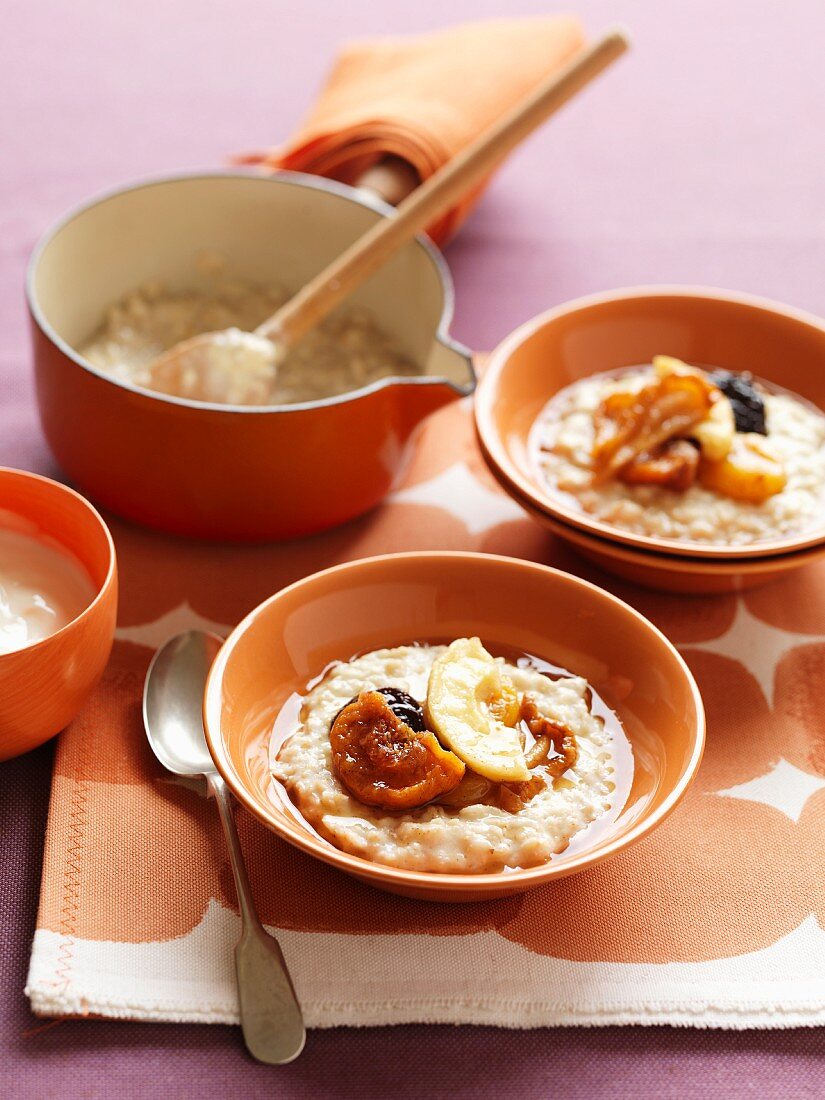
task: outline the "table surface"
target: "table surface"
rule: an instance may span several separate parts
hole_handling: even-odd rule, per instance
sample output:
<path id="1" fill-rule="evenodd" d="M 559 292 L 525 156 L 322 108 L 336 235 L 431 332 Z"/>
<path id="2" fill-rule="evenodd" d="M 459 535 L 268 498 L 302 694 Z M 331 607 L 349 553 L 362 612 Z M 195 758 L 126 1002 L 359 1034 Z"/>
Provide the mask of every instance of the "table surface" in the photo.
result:
<path id="1" fill-rule="evenodd" d="M 819 0 L 754 4 L 747 0 L 624 0 L 620 13 L 635 41 L 633 54 L 513 157 L 447 254 L 458 287 L 454 335 L 477 349 L 492 346 L 519 322 L 560 301 L 609 287 L 647 283 L 699 283 L 750 291 L 825 314 L 825 159 L 822 155 L 825 107 L 821 54 L 825 9 Z M 144 1 L 136 6 L 103 0 L 5 0 L 6 49 L 0 86 L 0 462 L 59 476 L 40 434 L 33 399 L 22 292 L 26 258 L 39 234 L 69 207 L 90 194 L 139 176 L 219 165 L 227 154 L 271 145 L 287 135 L 307 106 L 337 43 L 346 37 L 423 31 L 443 25 L 445 6 L 437 0 L 395 0 L 378 10 L 371 0 L 331 0 Z M 35 916 L 52 753 L 49 746 L 0 768 L 0 1091 L 16 1097 L 170 1095 L 208 1097 L 243 1087 L 246 1096 L 291 1097 L 516 1097 L 683 1096 L 698 1090 L 717 1096 L 814 1097 L 825 1090 L 823 1030 L 744 1032 L 631 1028 L 514 1030 L 412 1027 L 314 1032 L 300 1062 L 279 1071 L 249 1062 L 235 1028 L 43 1021 L 32 1018 L 22 992 Z M 452 0 L 449 21 L 508 14 L 506 0 Z M 605 0 L 579 0 L 576 7 L 592 34 L 615 22 L 618 6 Z M 520 0 L 522 14 L 547 12 L 540 0 Z"/>

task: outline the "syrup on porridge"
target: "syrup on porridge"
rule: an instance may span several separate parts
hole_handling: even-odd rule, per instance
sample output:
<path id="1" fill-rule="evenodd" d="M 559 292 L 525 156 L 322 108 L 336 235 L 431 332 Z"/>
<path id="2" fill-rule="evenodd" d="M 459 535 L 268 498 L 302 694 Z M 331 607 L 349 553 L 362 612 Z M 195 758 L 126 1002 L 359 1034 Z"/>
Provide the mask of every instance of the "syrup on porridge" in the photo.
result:
<path id="1" fill-rule="evenodd" d="M 542 864 L 603 817 L 618 814 L 625 802 L 632 773 L 632 753 L 618 720 L 583 679 L 529 657 L 493 657 L 476 637 L 442 645 L 413 645 L 373 651 L 332 667 L 302 699 L 298 728 L 275 728 L 270 747 L 271 773 L 283 784 L 297 812 L 323 837 L 343 850 L 377 862 L 411 869 L 449 873 L 481 873 Z"/>

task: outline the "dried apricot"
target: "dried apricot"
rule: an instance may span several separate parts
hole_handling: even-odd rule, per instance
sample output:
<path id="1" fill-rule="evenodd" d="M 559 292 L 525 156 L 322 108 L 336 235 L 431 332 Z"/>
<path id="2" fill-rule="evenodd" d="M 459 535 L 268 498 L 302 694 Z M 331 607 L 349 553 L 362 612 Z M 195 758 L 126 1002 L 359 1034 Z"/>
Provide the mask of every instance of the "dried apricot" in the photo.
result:
<path id="1" fill-rule="evenodd" d="M 699 465 L 699 449 L 686 440 L 671 440 L 661 446 L 652 454 L 641 455 L 621 470 L 618 476 L 620 480 L 628 484 L 652 485 L 678 492 L 685 492 L 695 481 Z"/>
<path id="2" fill-rule="evenodd" d="M 344 707 L 331 723 L 330 740 L 335 771 L 341 782 L 355 798 L 366 804 L 386 809 L 403 810 L 423 805 L 457 786 L 464 776 L 465 765 L 455 754 L 443 748 L 430 730 L 415 730 L 394 712 L 385 696 L 377 691 L 364 691 Z"/>
<path id="3" fill-rule="evenodd" d="M 595 440 L 593 451 L 594 474 L 597 482 L 616 475 L 640 456 L 654 454 L 658 448 L 669 440 L 687 435 L 693 427 L 707 418 L 713 404 L 721 395 L 705 376 L 698 373 L 675 373 L 656 378 L 636 392 L 617 391 L 605 396 L 594 414 Z"/>
<path id="4" fill-rule="evenodd" d="M 703 459 L 699 471 L 699 478 L 704 487 L 739 501 L 757 504 L 782 491 L 787 483 L 787 475 L 781 462 L 771 454 L 762 437 L 756 434 L 737 434 L 730 452 L 723 460 L 716 462 Z"/>

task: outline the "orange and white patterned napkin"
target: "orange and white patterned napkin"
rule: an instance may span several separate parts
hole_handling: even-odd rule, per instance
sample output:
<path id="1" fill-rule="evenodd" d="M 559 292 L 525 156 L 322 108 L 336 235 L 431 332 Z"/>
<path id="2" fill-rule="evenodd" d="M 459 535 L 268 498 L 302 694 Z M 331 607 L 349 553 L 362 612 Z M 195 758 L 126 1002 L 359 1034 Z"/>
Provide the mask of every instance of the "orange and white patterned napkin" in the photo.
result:
<path id="1" fill-rule="evenodd" d="M 379 510 L 341 529 L 298 543 L 249 548 L 183 542 L 112 521 L 121 565 L 123 596 L 117 646 L 103 684 L 58 745 L 45 853 L 41 899 L 27 989 L 35 1013 L 52 1016 L 93 1014 L 147 1020 L 230 1022 L 238 1020 L 231 954 L 239 925 L 231 876 L 214 806 L 162 772 L 145 743 L 138 701 L 152 649 L 183 628 L 200 625 L 224 631 L 270 592 L 317 568 L 368 554 L 420 548 L 469 549 L 533 558 L 581 573 L 613 590 L 653 619 L 678 645 L 698 678 L 709 715 L 708 748 L 696 782 L 681 808 L 648 839 L 590 870 L 519 897 L 458 907 L 416 902 L 377 892 L 289 847 L 243 813 L 238 814 L 257 904 L 282 945 L 310 1026 L 387 1024 L 412 1021 L 496 1024 L 517 1027 L 559 1024 L 657 1023 L 736 1027 L 782 1027 L 825 1024 L 825 566 L 815 566 L 779 584 L 736 597 L 687 599 L 638 590 L 597 573 L 530 521 L 492 482 L 476 452 L 467 402 L 438 412 L 427 426 L 405 484 Z"/>

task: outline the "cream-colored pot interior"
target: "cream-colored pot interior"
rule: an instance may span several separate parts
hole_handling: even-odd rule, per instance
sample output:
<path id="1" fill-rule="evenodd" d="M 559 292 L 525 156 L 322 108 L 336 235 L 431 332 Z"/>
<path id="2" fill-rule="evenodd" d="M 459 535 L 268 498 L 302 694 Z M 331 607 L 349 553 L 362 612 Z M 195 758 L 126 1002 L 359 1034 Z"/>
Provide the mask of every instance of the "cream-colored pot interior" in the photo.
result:
<path id="1" fill-rule="evenodd" d="M 239 172 L 185 177 L 149 182 L 100 198 L 69 217 L 41 245 L 31 269 L 32 306 L 45 330 L 75 354 L 100 324 L 106 308 L 130 290 L 147 281 L 160 281 L 169 289 L 198 288 L 206 279 L 197 269 L 203 252 L 215 252 L 226 260 L 226 274 L 261 282 L 278 282 L 294 292 L 391 209 L 363 194 L 317 178 L 288 173 L 272 177 Z M 370 308 L 398 346 L 430 376 L 437 376 L 462 389 L 472 389 L 473 376 L 467 351 L 449 340 L 445 331 L 452 312 L 452 282 L 438 251 L 421 237 L 404 248 L 353 295 L 351 302 Z"/>

